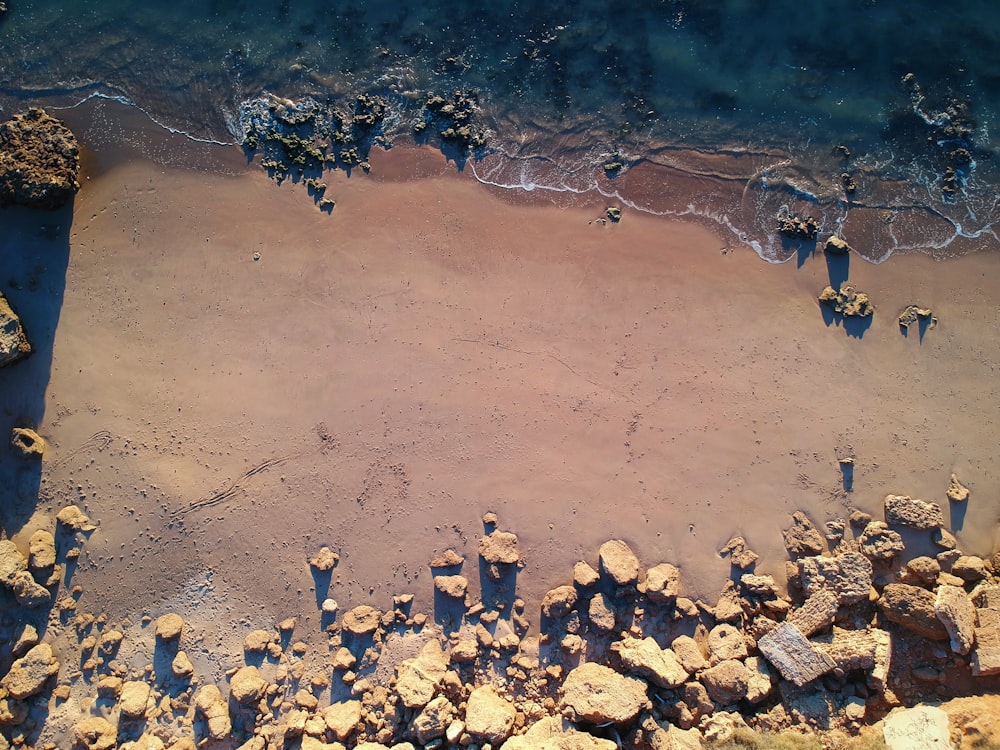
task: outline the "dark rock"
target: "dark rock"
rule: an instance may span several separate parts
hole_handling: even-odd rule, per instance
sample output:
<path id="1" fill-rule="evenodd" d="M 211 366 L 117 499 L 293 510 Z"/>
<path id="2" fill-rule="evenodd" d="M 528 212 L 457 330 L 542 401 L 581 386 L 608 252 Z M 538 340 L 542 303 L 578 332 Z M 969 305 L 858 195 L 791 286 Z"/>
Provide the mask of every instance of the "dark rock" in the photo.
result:
<path id="1" fill-rule="evenodd" d="M 69 201 L 79 189 L 79 148 L 75 137 L 65 124 L 38 108 L 31 108 L 27 112 L 16 115 L 0 125 L 0 204 L 15 204 L 44 209 L 55 209 Z"/>
<path id="2" fill-rule="evenodd" d="M 25 334 L 19 318 L 10 306 L 6 298 L 0 293 L 0 367 L 12 364 L 26 356 L 31 352 L 32 348 Z"/>

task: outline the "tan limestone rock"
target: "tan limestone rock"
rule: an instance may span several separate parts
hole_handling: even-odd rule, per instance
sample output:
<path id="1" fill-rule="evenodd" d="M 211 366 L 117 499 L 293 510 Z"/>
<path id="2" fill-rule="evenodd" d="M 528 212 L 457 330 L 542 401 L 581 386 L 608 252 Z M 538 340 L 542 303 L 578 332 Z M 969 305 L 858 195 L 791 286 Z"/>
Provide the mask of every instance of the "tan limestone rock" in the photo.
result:
<path id="1" fill-rule="evenodd" d="M 946 629 L 935 613 L 935 595 L 926 589 L 906 584 L 887 584 L 877 604 L 886 618 L 919 635 L 934 640 L 945 640 L 949 637 Z"/>
<path id="2" fill-rule="evenodd" d="M 330 571 L 336 566 L 339 561 L 339 556 L 335 553 L 327 546 L 322 546 L 313 557 L 310 558 L 309 563 L 311 567 L 320 572 L 326 572 Z"/>
<path id="3" fill-rule="evenodd" d="M 547 592 L 543 598 L 541 605 L 541 611 L 544 617 L 551 619 L 557 619 L 566 616 L 576 605 L 578 597 L 575 586 L 565 585 L 554 588 Z"/>
<path id="4" fill-rule="evenodd" d="M 600 571 L 616 584 L 620 586 L 634 585 L 638 580 L 640 564 L 638 559 L 631 549 L 623 540 L 610 540 L 601 545 L 599 549 L 599 557 Z"/>
<path id="5" fill-rule="evenodd" d="M 232 729 L 228 706 L 218 687 L 213 684 L 207 684 L 198 688 L 193 697 L 193 703 L 198 714 L 205 720 L 210 738 L 216 741 L 221 741 L 228 737 Z"/>
<path id="6" fill-rule="evenodd" d="M 327 727 L 337 741 L 346 741 L 357 728 L 361 720 L 362 708 L 362 703 L 356 699 L 332 704 L 323 711 L 323 718 Z"/>
<path id="7" fill-rule="evenodd" d="M 946 492 L 946 496 L 951 502 L 958 503 L 964 502 L 969 498 L 970 490 L 962 484 L 953 472 L 950 478 L 949 486 Z"/>
<path id="8" fill-rule="evenodd" d="M 905 496 L 888 494 L 884 500 L 884 514 L 886 523 L 920 530 L 930 530 L 944 526 L 944 519 L 940 506 L 936 503 L 929 502 Z"/>
<path id="9" fill-rule="evenodd" d="M 585 721 L 592 724 L 621 723 L 629 721 L 648 705 L 647 691 L 649 685 L 643 680 L 624 676 L 605 666 L 592 662 L 587 662 L 573 669 L 568 675 L 563 685 L 559 708 L 572 721 Z"/>
<path id="10" fill-rule="evenodd" d="M 83 750 L 113 750 L 117 744 L 118 728 L 100 716 L 89 716 L 79 721 L 73 728 L 73 735 L 74 747 Z"/>
<path id="11" fill-rule="evenodd" d="M 722 623 L 714 627 L 709 633 L 708 639 L 709 657 L 710 664 L 715 665 L 726 660 L 739 660 L 745 658 L 748 654 L 747 644 L 740 628 L 727 623 Z"/>
<path id="12" fill-rule="evenodd" d="M 574 566 L 574 584 L 579 587 L 585 589 L 593 586 L 597 584 L 599 580 L 599 573 L 589 564 L 580 560 Z"/>
<path id="13" fill-rule="evenodd" d="M 10 696 L 18 700 L 23 700 L 40 692 L 48 679 L 57 673 L 59 669 L 59 664 L 53 654 L 51 646 L 46 643 L 40 643 L 32 648 L 22 657 L 14 661 L 9 670 L 0 682 L 0 688 L 5 689 Z"/>
<path id="14" fill-rule="evenodd" d="M 174 613 L 170 613 L 161 616 L 156 620 L 155 633 L 157 639 L 164 642 L 172 642 L 179 639 L 183 630 L 184 622 L 180 616 Z"/>
<path id="15" fill-rule="evenodd" d="M 680 570 L 673 565 L 668 563 L 662 563 L 649 569 L 644 580 L 638 588 L 652 601 L 659 603 L 672 603 L 679 594 L 680 586 Z"/>
<path id="16" fill-rule="evenodd" d="M 588 609 L 588 614 L 590 621 L 595 628 L 602 632 L 609 632 L 615 628 L 616 622 L 616 615 L 613 607 L 606 596 L 602 593 L 598 593 L 591 600 Z"/>
<path id="17" fill-rule="evenodd" d="M 966 656 L 971 650 L 975 639 L 976 612 L 972 601 L 962 587 L 943 585 L 937 589 L 934 607 L 934 611 L 937 617 L 945 627 L 949 635 L 951 650 L 955 653 Z"/>
<path id="18" fill-rule="evenodd" d="M 266 691 L 268 684 L 256 666 L 244 666 L 235 672 L 230 680 L 230 691 L 232 698 L 242 705 L 251 706 L 257 703 Z"/>
<path id="19" fill-rule="evenodd" d="M 376 609 L 368 605 L 360 605 L 348 611 L 344 616 L 342 626 L 344 631 L 357 636 L 362 636 L 369 635 L 377 631 L 379 627 L 381 619 L 381 613 Z"/>
<path id="20" fill-rule="evenodd" d="M 150 704 L 151 690 L 149 684 L 143 681 L 127 681 L 122 684 L 118 705 L 122 717 L 127 720 L 136 720 L 145 717 Z"/>
<path id="21" fill-rule="evenodd" d="M 80 508 L 74 505 L 69 505 L 59 511 L 56 517 L 57 522 L 71 531 L 76 531 L 89 532 L 97 528 Z"/>
<path id="22" fill-rule="evenodd" d="M 653 637 L 648 637 L 643 639 L 628 639 L 611 644 L 610 650 L 617 655 L 626 671 L 640 675 L 659 687 L 674 688 L 684 683 L 689 675 L 674 652 L 668 649 L 661 649 Z"/>
<path id="23" fill-rule="evenodd" d="M 467 702 L 466 713 L 466 731 L 474 737 L 495 745 L 500 744 L 510 736 L 516 718 L 516 709 L 510 701 L 499 695 L 493 685 L 483 685 L 472 690 Z"/>
<path id="24" fill-rule="evenodd" d="M 446 674 L 448 666 L 448 658 L 437 641 L 431 639 L 421 650 L 417 657 L 405 661 L 399 666 L 395 689 L 403 705 L 409 708 L 422 708 L 432 699 L 437 688 Z"/>
<path id="25" fill-rule="evenodd" d="M 795 557 L 821 554 L 827 549 L 823 536 L 806 516 L 800 510 L 792 514 L 793 525 L 783 532 L 784 544 L 789 554 Z"/>
<path id="26" fill-rule="evenodd" d="M 780 672 L 783 678 L 800 687 L 833 669 L 836 665 L 831 657 L 817 649 L 795 626 L 788 623 L 782 623 L 758 641 L 758 648 L 763 656 Z"/>
<path id="27" fill-rule="evenodd" d="M 721 705 L 726 705 L 740 701 L 746 696 L 750 679 L 749 672 L 743 663 L 735 659 L 729 659 L 719 663 L 702 672 L 698 677 L 699 681 L 703 684 L 712 700 Z"/>
<path id="28" fill-rule="evenodd" d="M 53 568 L 56 562 L 56 552 L 54 536 L 48 530 L 39 529 L 34 532 L 29 539 L 29 548 L 28 567 L 34 571 L 41 571 Z"/>
<path id="29" fill-rule="evenodd" d="M 24 331 L 20 320 L 4 295 L 0 294 L 0 368 L 14 363 L 30 354 L 32 349 Z M 20 451 L 20 447 L 15 443 L 16 437 L 13 433 L 10 440 Z"/>

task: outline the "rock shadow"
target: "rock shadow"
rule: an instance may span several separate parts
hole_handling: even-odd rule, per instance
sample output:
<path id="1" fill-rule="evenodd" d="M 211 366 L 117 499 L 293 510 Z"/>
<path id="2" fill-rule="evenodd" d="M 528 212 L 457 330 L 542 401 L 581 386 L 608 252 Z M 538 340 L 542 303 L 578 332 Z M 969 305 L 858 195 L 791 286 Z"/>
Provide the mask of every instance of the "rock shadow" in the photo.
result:
<path id="1" fill-rule="evenodd" d="M 73 206 L 72 202 L 55 211 L 45 211 L 14 206 L 0 209 L 4 230 L 0 235 L 0 288 L 20 320 L 33 350 L 29 356 L 0 370 L 0 478 L 0 493 L 5 499 L 0 517 L 0 526 L 10 536 L 19 531 L 31 516 L 37 503 L 44 460 L 30 459 L 20 456 L 10 444 L 9 436 L 14 427 L 37 428 L 44 416 L 45 396 L 51 373 L 54 340 L 63 302 L 70 249 L 69 236 L 73 215 Z"/>
<path id="2" fill-rule="evenodd" d="M 963 529 L 965 517 L 967 512 L 968 501 L 964 502 L 949 502 L 950 525 L 952 532 L 959 532 Z"/>
<path id="3" fill-rule="evenodd" d="M 828 273 L 829 285 L 835 289 L 840 289 L 842 284 L 848 280 L 850 267 L 850 253 L 845 253 L 837 254 L 830 252 L 826 252 L 825 255 Z"/>
<path id="4" fill-rule="evenodd" d="M 874 315 L 862 316 L 856 316 L 844 315 L 835 311 L 831 306 L 820 302 L 819 304 L 824 322 L 827 327 L 835 325 L 842 328 L 847 335 L 851 337 L 861 339 L 870 327 L 873 320 Z"/>

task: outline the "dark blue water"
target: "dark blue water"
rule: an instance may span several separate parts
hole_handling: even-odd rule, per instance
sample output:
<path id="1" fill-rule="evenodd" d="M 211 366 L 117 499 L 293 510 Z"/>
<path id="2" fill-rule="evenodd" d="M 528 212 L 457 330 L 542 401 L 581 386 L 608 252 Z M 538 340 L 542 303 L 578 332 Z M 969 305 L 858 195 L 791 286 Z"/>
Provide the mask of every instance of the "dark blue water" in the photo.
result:
<path id="1" fill-rule="evenodd" d="M 377 94 L 388 107 L 371 141 L 385 147 L 423 140 L 440 145 L 435 126 L 415 137 L 414 125 L 427 118 L 427 96 L 471 92 L 478 102 L 473 125 L 487 142 L 459 164 L 487 183 L 571 202 L 576 195 L 598 192 L 635 209 L 705 220 L 733 241 L 747 243 L 768 260 L 788 260 L 800 250 L 775 233 L 775 216 L 787 213 L 816 216 L 824 234 L 842 234 L 864 256 L 877 262 L 902 249 L 949 255 L 995 246 L 999 174 L 991 136 L 1000 97 L 1000 6 L 983 0 L 950 4 L 936 2 L 687 0 L 558 4 L 535 2 L 317 2 L 310 0 L 153 3 L 13 0 L 0 24 L 0 103 L 6 116 L 30 104 L 64 108 L 91 96 L 112 96 L 133 104 L 159 123 L 197 138 L 231 144 L 244 141 L 254 102 L 310 98 L 321 107 L 347 107 L 358 94 Z"/>

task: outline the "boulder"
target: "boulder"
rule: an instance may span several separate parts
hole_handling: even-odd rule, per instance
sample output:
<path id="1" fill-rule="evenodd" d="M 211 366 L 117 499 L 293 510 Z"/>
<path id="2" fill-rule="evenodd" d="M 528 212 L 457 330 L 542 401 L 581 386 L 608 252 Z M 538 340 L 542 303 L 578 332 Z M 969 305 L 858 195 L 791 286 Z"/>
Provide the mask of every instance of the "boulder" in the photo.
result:
<path id="1" fill-rule="evenodd" d="M 40 643 L 32 648 L 22 657 L 14 661 L 9 670 L 0 682 L 0 688 L 5 689 L 8 695 L 17 700 L 22 700 L 41 692 L 47 680 L 58 672 L 59 664 L 53 654 L 51 646 L 46 643 Z"/>
<path id="2" fill-rule="evenodd" d="M 480 557 L 488 564 L 501 564 L 512 565 L 520 562 L 520 554 L 517 536 L 513 533 L 500 531 L 495 531 L 482 537 L 479 542 L 478 549 Z"/>
<path id="3" fill-rule="evenodd" d="M 433 577 L 435 589 L 445 596 L 454 599 L 464 599 L 467 592 L 469 583 L 467 577 L 460 575 L 439 575 Z"/>
<path id="4" fill-rule="evenodd" d="M 829 285 L 824 288 L 818 298 L 820 303 L 827 305 L 835 312 L 847 317 L 868 317 L 874 314 L 874 306 L 867 294 L 856 290 L 850 283 L 843 282 L 838 290 Z"/>
<path id="5" fill-rule="evenodd" d="M 856 551 L 850 551 L 831 557 L 816 556 L 804 558 L 797 563 L 802 587 L 807 595 L 812 595 L 821 590 L 828 590 L 833 594 L 839 604 L 853 604 L 867 600 L 871 589 L 873 572 L 872 565 L 868 558 Z"/>
<path id="6" fill-rule="evenodd" d="M 18 570 L 12 577 L 9 583 L 11 589 L 20 605 L 27 608 L 34 608 L 50 604 L 51 600 L 51 594 L 45 587 L 35 581 L 31 573 L 26 570 Z"/>
<path id="7" fill-rule="evenodd" d="M 424 645 L 417 657 L 404 661 L 398 668 L 395 689 L 403 705 L 409 708 L 422 708 L 432 699 L 437 688 L 447 672 L 448 659 L 437 641 L 432 640 Z"/>
<path id="8" fill-rule="evenodd" d="M 244 640 L 244 651 L 249 654 L 257 654 L 265 652 L 272 643 L 273 639 L 272 634 L 262 629 L 256 629 L 247 634 Z"/>
<path id="9" fill-rule="evenodd" d="M 906 584 L 888 584 L 884 589 L 878 603 L 879 609 L 887 619 L 923 637 L 935 640 L 945 640 L 949 637 L 946 629 L 935 613 L 935 595 L 926 589 Z"/>
<path id="10" fill-rule="evenodd" d="M 171 671 L 174 677 L 181 680 L 187 680 L 194 676 L 195 672 L 194 666 L 187 655 L 184 651 L 179 651 L 171 662 Z"/>
<path id="11" fill-rule="evenodd" d="M 541 611 L 543 616 L 550 619 L 558 619 L 567 615 L 576 605 L 578 597 L 575 586 L 565 585 L 552 589 L 545 594 L 541 604 Z"/>
<path id="12" fill-rule="evenodd" d="M 924 583 L 929 585 L 934 583 L 941 571 L 941 566 L 937 559 L 927 556 L 919 556 L 907 562 L 906 567 L 909 574 Z"/>
<path id="13" fill-rule="evenodd" d="M 929 530 L 944 526 L 944 519 L 940 506 L 936 503 L 929 502 L 905 496 L 888 494 L 884 500 L 884 516 L 887 524 L 922 530 Z"/>
<path id="14" fill-rule="evenodd" d="M 941 707 L 921 705 L 910 708 L 901 708 L 894 711 L 883 721 L 883 736 L 888 750 L 938 750 L 951 747 L 948 715 Z"/>
<path id="15" fill-rule="evenodd" d="M 91 521 L 87 515 L 82 512 L 80 508 L 74 505 L 70 505 L 61 509 L 58 513 L 56 517 L 57 522 L 62 526 L 71 531 L 77 531 L 88 532 L 93 531 L 96 527 Z"/>
<path id="16" fill-rule="evenodd" d="M 559 705 L 564 714 L 572 721 L 584 721 L 592 724 L 623 723 L 631 720 L 648 705 L 647 691 L 649 686 L 643 680 L 621 675 L 608 667 L 592 662 L 587 662 L 573 669 L 568 675 L 562 687 L 562 695 Z"/>
<path id="17" fill-rule="evenodd" d="M 27 571 L 27 561 L 15 544 L 11 540 L 0 540 L 0 582 L 6 586 L 11 587 L 17 574 L 22 571 Z"/>
<path id="18" fill-rule="evenodd" d="M 775 678 L 764 657 L 754 656 L 747 658 L 744 662 L 748 677 L 745 699 L 752 704 L 760 703 L 771 694 Z"/>
<path id="19" fill-rule="evenodd" d="M 122 684 L 118 702 L 121 717 L 126 720 L 138 720 L 144 718 L 150 704 L 151 690 L 149 684 L 143 681 L 127 681 Z"/>
<path id="20" fill-rule="evenodd" d="M 863 555 L 873 560 L 890 560 L 903 551 L 904 545 L 902 538 L 898 533 L 890 529 L 885 522 L 873 521 L 866 525 L 859 539 L 860 549 Z"/>
<path id="21" fill-rule="evenodd" d="M 230 679 L 230 692 L 233 699 L 240 704 L 246 706 L 253 706 L 262 698 L 269 685 L 256 666 L 244 666 L 236 671 Z"/>
<path id="22" fill-rule="evenodd" d="M 678 595 L 680 587 L 680 571 L 674 565 L 667 563 L 662 563 L 649 569 L 644 580 L 639 586 L 639 590 L 644 593 L 651 601 L 659 603 L 672 603 Z"/>
<path id="23" fill-rule="evenodd" d="M 966 502 L 970 494 L 970 490 L 962 484 L 953 472 L 950 478 L 949 486 L 946 492 L 947 497 L 951 502 L 958 503 Z"/>
<path id="24" fill-rule="evenodd" d="M 688 677 L 688 673 L 672 650 L 661 649 L 653 637 L 642 639 L 628 639 L 611 644 L 610 650 L 617 655 L 626 671 L 634 673 L 646 678 L 655 685 L 664 688 L 674 688 L 684 683 Z"/>
<path id="25" fill-rule="evenodd" d="M 942 585 L 937 589 L 934 607 L 934 612 L 947 631 L 950 641 L 951 650 L 955 653 L 962 655 L 966 655 L 970 652 L 975 638 L 976 616 L 975 608 L 971 600 L 963 589 L 956 586 Z"/>
<path id="26" fill-rule="evenodd" d="M 328 729 L 338 742 L 345 742 L 357 728 L 361 720 L 362 704 L 357 699 L 343 702 L 333 703 L 323 711 L 323 719 Z"/>
<path id="27" fill-rule="evenodd" d="M 597 584 L 599 580 L 599 573 L 589 564 L 580 560 L 574 566 L 574 584 L 579 587 L 584 589 L 589 588 Z"/>
<path id="28" fill-rule="evenodd" d="M 65 124 L 38 108 L 31 108 L 27 112 L 16 115 L 0 125 L 0 205 L 15 204 L 44 209 L 55 209 L 69 201 L 79 189 L 79 148 L 75 137 Z"/>
<path id="29" fill-rule="evenodd" d="M 629 586 L 637 583 L 639 574 L 640 564 L 638 558 L 624 541 L 618 540 L 610 540 L 601 545 L 599 549 L 599 565 L 601 574 L 606 576 L 618 586 Z"/>
<path id="30" fill-rule="evenodd" d="M 979 581 L 987 577 L 988 573 L 984 562 L 980 557 L 962 555 L 953 564 L 950 572 L 964 581 L 969 582 Z"/>
<path id="31" fill-rule="evenodd" d="M 760 557 L 748 547 L 744 537 L 740 536 L 736 536 L 729 540 L 725 546 L 719 550 L 719 555 L 725 557 L 728 553 L 731 562 L 734 567 L 743 570 L 749 568 L 755 564 Z"/>
<path id="32" fill-rule="evenodd" d="M 800 510 L 792 514 L 793 525 L 787 529 L 783 531 L 784 544 L 789 554 L 794 557 L 822 554 L 826 549 L 824 538 L 808 518 Z"/>
<path id="33" fill-rule="evenodd" d="M 615 628 L 616 622 L 616 615 L 613 607 L 603 593 L 598 593 L 591 599 L 588 610 L 588 615 L 591 623 L 599 632 L 609 632 Z"/>
<path id="34" fill-rule="evenodd" d="M 672 650 L 682 666 L 689 674 L 693 674 L 708 666 L 708 662 L 701 647 L 695 639 L 687 635 L 680 635 L 671 642 L 671 650 Z"/>
<path id="35" fill-rule="evenodd" d="M 977 676 L 986 676 L 1000 674 L 1000 585 L 992 584 L 980 584 L 975 590 L 972 597 L 976 610 L 977 626 L 975 632 L 975 644 L 972 654 L 972 673 Z"/>
<path id="36" fill-rule="evenodd" d="M 573 725 L 560 717 L 548 716 L 537 721 L 522 735 L 511 737 L 502 745 L 501 750 L 618 750 L 618 746 L 614 741 L 600 738 L 586 732 L 577 731 Z"/>
<path id="37" fill-rule="evenodd" d="M 516 709 L 510 701 L 499 695 L 493 685 L 483 685 L 472 690 L 467 702 L 465 722 L 467 732 L 473 737 L 498 746 L 511 735 L 516 716 Z"/>
<path id="38" fill-rule="evenodd" d="M 179 639 L 183 630 L 184 622 L 180 615 L 173 613 L 169 613 L 159 617 L 156 621 L 155 632 L 156 638 L 163 642 L 173 642 Z"/>
<path id="39" fill-rule="evenodd" d="M 317 571 L 322 572 L 326 572 L 330 571 L 336 566 L 339 561 L 339 556 L 335 553 L 327 546 L 322 546 L 317 552 L 309 561 L 310 566 Z"/>
<path id="40" fill-rule="evenodd" d="M 444 696 L 437 696 L 430 701 L 413 719 L 410 725 L 410 731 L 421 744 L 425 745 L 432 740 L 443 737 L 451 723 L 457 715 L 457 710 L 451 702 Z"/>
<path id="41" fill-rule="evenodd" d="M 703 672 L 699 675 L 699 680 L 705 687 L 710 697 L 719 705 L 726 705 L 737 702 L 746 697 L 750 676 L 749 672 L 743 663 L 734 659 L 730 659 L 718 663 Z"/>
<path id="42" fill-rule="evenodd" d="M 833 622 L 839 607 L 838 600 L 834 593 L 828 589 L 823 588 L 810 595 L 801 607 L 791 612 L 786 621 L 796 627 L 804 636 L 808 637 L 829 627 Z"/>
<path id="43" fill-rule="evenodd" d="M 723 623 L 713 627 L 708 636 L 709 662 L 715 665 L 727 660 L 737 660 L 745 658 L 749 654 L 742 630 L 730 624 Z"/>
<path id="44" fill-rule="evenodd" d="M 41 459 L 44 455 L 46 447 L 46 442 L 38 433 L 31 429 L 27 428 L 13 428 L 11 434 L 11 445 L 19 455 L 26 458 L 37 459 Z M 0 322 L 0 327 L 2 327 L 2 322 Z M 0 338 L 2 338 L 2 333 L 0 333 Z"/>
<path id="45" fill-rule="evenodd" d="M 433 558 L 428 566 L 433 569 L 440 568 L 450 568 L 462 566 L 465 562 L 465 558 L 453 549 L 449 548 L 444 553 Z"/>
<path id="46" fill-rule="evenodd" d="M 79 721 L 73 728 L 73 735 L 74 747 L 83 750 L 113 750 L 117 745 L 118 728 L 100 716 L 89 716 Z"/>
<path id="47" fill-rule="evenodd" d="M 381 619 L 381 613 L 376 609 L 368 605 L 360 605 L 347 612 L 344 616 L 342 626 L 343 630 L 355 636 L 363 636 L 372 634 L 378 630 Z"/>
<path id="48" fill-rule="evenodd" d="M 51 570 L 56 562 L 56 550 L 54 536 L 47 530 L 39 529 L 33 533 L 29 539 L 29 546 L 28 567 L 34 571 L 42 571 Z"/>
<path id="49" fill-rule="evenodd" d="M 758 641 L 758 648 L 761 653 L 781 674 L 783 678 L 800 687 L 833 669 L 835 664 L 832 658 L 818 649 L 793 625 L 787 622 L 781 624 Z"/>
<path id="50" fill-rule="evenodd" d="M 840 256 L 849 254 L 852 250 L 851 246 L 844 240 L 835 236 L 830 236 L 826 241 L 824 245 L 824 251 L 826 254 Z"/>
<path id="51" fill-rule="evenodd" d="M 221 741 L 227 738 L 232 730 L 228 707 L 218 687 L 213 684 L 207 684 L 198 688 L 193 697 L 193 701 L 197 714 L 206 722 L 209 738 L 215 741 Z"/>

